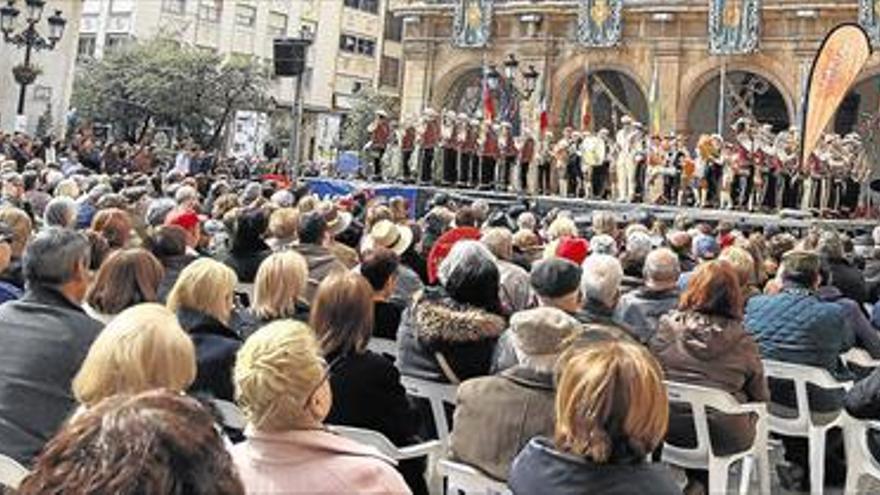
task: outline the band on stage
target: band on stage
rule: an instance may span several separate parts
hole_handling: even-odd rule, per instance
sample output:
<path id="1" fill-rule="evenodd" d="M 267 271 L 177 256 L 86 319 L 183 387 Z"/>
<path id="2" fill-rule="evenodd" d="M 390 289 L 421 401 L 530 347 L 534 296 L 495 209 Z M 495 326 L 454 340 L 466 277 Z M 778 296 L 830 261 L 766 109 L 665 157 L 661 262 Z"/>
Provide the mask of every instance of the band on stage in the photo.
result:
<path id="1" fill-rule="evenodd" d="M 782 209 L 813 210 L 851 216 L 867 206 L 870 168 L 861 138 L 856 132 L 843 136 L 825 133 L 805 164 L 801 164 L 798 129 L 792 128 L 774 132 L 773 126 L 742 117 L 731 126 L 729 141 L 716 134 L 699 135 L 691 148 L 685 135 L 650 135 L 642 124 L 629 116 L 623 116 L 615 133 L 603 128 L 595 132 L 565 128 L 557 138 L 549 130 L 538 134 L 527 128 L 517 133 L 509 122 L 494 123 L 447 111 L 439 113 L 427 108 L 417 120 L 395 124 L 380 110 L 368 128 L 370 138 L 365 148 L 370 157 L 370 173 L 375 181 L 394 175 L 405 182 L 601 200 L 770 212 Z"/>

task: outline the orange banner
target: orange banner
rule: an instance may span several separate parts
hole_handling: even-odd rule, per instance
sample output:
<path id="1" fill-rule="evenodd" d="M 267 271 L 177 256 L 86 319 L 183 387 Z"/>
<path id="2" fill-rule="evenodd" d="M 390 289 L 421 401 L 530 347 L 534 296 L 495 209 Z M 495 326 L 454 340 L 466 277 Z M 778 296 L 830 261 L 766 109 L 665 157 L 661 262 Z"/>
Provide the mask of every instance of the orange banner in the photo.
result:
<path id="1" fill-rule="evenodd" d="M 825 129 L 871 54 L 871 47 L 868 37 L 862 28 L 856 24 L 843 24 L 833 29 L 826 38 L 816 57 L 808 82 L 803 114 L 803 123 L 801 139 L 802 165 L 806 163 Z"/>

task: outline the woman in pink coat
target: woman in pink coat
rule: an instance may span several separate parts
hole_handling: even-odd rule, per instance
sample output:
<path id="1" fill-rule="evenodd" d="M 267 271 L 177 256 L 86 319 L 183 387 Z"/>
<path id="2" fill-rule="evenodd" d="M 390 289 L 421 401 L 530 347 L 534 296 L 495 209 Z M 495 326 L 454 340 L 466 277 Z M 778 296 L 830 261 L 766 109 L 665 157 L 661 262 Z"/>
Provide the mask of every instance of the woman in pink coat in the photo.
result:
<path id="1" fill-rule="evenodd" d="M 332 405 L 332 395 L 328 380 L 330 370 L 320 356 L 320 351 L 311 329 L 303 323 L 284 320 L 268 324 L 249 337 L 238 354 L 234 375 L 237 400 L 249 422 L 246 432 L 247 441 L 232 447 L 232 456 L 248 494 L 410 494 L 408 487 L 394 467 L 395 462 L 374 449 L 329 432 L 322 424 Z"/>

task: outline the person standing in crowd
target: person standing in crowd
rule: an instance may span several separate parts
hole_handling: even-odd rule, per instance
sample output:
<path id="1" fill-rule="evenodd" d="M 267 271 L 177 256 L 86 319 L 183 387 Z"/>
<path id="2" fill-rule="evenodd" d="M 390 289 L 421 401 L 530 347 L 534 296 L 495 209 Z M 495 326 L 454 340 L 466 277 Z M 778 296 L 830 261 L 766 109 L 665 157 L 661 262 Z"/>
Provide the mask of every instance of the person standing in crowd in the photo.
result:
<path id="1" fill-rule="evenodd" d="M 553 369 L 564 342 L 580 331 L 580 323 L 561 309 L 542 307 L 516 313 L 511 319 L 509 333 L 515 356 L 520 356 L 518 364 L 495 375 L 467 380 L 459 387 L 450 445 L 452 459 L 476 467 L 498 481 L 506 481 L 511 462 L 533 436 L 552 436 L 555 416 L 553 408 L 554 394 Z"/>
<path id="2" fill-rule="evenodd" d="M 261 328 L 246 341 L 238 354 L 235 366 L 236 397 L 250 426 L 245 431 L 247 440 L 231 448 L 233 460 L 248 493 L 281 494 L 349 493 L 354 494 L 388 493 L 401 495 L 411 493 L 404 480 L 394 467 L 394 461 L 372 448 L 331 433 L 323 425 L 333 406 L 333 394 L 330 380 L 333 371 L 320 355 L 321 349 L 308 325 L 289 321 L 278 321 Z"/>
<path id="3" fill-rule="evenodd" d="M 154 303 L 159 301 L 158 290 L 164 275 L 164 270 L 160 262 L 149 252 L 143 249 L 129 249 L 127 250 L 118 250 L 110 254 L 101 266 L 88 291 L 83 307 L 87 314 L 96 320 L 106 324 L 125 309 L 141 303 Z"/>
<path id="4" fill-rule="evenodd" d="M 739 402 L 767 402 L 770 398 L 757 344 L 742 326 L 743 296 L 736 271 L 725 261 L 706 262 L 697 269 L 677 309 L 661 316 L 657 332 L 650 337 L 649 348 L 663 366 L 667 380 L 718 389 L 733 395 Z M 755 434 L 755 418 L 748 415 L 725 415 L 710 410 L 708 414 L 710 440 L 713 453 L 720 456 L 741 452 L 752 445 Z M 669 430 L 666 441 L 676 446 L 687 447 L 697 445 L 692 412 L 689 407 L 672 403 Z M 708 485 L 707 471 L 688 470 L 691 487 L 686 492 L 703 491 Z"/>
<path id="5" fill-rule="evenodd" d="M 556 420 L 553 439 L 542 437 L 533 438 L 513 461 L 507 485 L 515 495 L 537 494 L 558 495 L 597 493 L 605 495 L 627 495 L 635 493 L 650 493 L 656 495 L 677 495 L 681 493 L 667 468 L 658 463 L 650 464 L 645 461 L 646 457 L 663 442 L 666 433 L 669 413 L 663 373 L 659 364 L 643 346 L 635 343 L 612 339 L 588 344 L 582 348 L 575 347 L 560 358 L 555 406 Z"/>
<path id="6" fill-rule="evenodd" d="M 223 264 L 208 258 L 203 258 L 193 262 L 184 269 L 168 296 L 167 305 L 170 310 L 175 313 L 182 327 L 192 338 L 196 347 L 198 366 L 198 374 L 191 390 L 198 392 L 206 392 L 218 399 L 231 401 L 233 397 L 231 374 L 236 352 L 240 346 L 240 337 L 228 326 L 232 316 L 234 301 L 234 289 L 237 282 L 235 272 Z"/>
<path id="7" fill-rule="evenodd" d="M 28 245 L 24 255 L 23 270 L 28 289 L 20 300 L 8 302 L 0 306 L 0 319 L 3 329 L 0 335 L 0 377 L 0 452 L 26 465 L 35 457 L 74 409 L 76 404 L 68 386 L 102 327 L 100 323 L 87 316 L 81 307 L 89 285 L 89 246 L 84 236 L 69 230 L 50 228 L 39 232 Z"/>
<path id="8" fill-rule="evenodd" d="M 298 230 L 299 244 L 293 248 L 306 259 L 309 277 L 304 297 L 306 303 L 310 305 L 321 280 L 331 273 L 338 271 L 346 271 L 346 267 L 339 261 L 327 247 L 331 240 L 330 234 L 325 217 L 319 212 L 314 211 L 304 214 L 300 219 Z"/>
<path id="9" fill-rule="evenodd" d="M 401 447 L 418 442 L 418 418 L 400 382 L 400 374 L 391 361 L 367 349 L 373 328 L 374 317 L 372 301 L 372 289 L 364 277 L 353 272 L 331 274 L 320 285 L 311 311 L 310 324 L 319 341 L 324 358 L 332 367 L 332 374 L 329 378 L 333 397 L 333 404 L 326 419 L 327 423 L 365 428 L 380 432 L 395 444 Z M 398 468 L 414 494 L 428 494 L 424 477 L 425 459 L 415 459 L 401 462 Z"/>
<path id="10" fill-rule="evenodd" d="M 644 281 L 643 286 L 622 296 L 615 310 L 615 318 L 626 325 L 632 330 L 634 338 L 644 343 L 648 342 L 657 328 L 657 324 L 661 316 L 671 310 L 678 304 L 679 292 L 677 285 L 680 274 L 678 258 L 674 252 L 666 248 L 652 250 L 645 259 L 644 268 Z"/>
<path id="11" fill-rule="evenodd" d="M 426 288 L 403 314 L 398 336 L 398 364 L 403 374 L 434 381 L 458 383 L 469 378 L 485 375 L 489 372 L 496 341 L 506 326 L 499 298 L 499 271 L 490 252 L 477 241 L 462 240 L 456 243 L 438 268 L 440 286 Z"/>

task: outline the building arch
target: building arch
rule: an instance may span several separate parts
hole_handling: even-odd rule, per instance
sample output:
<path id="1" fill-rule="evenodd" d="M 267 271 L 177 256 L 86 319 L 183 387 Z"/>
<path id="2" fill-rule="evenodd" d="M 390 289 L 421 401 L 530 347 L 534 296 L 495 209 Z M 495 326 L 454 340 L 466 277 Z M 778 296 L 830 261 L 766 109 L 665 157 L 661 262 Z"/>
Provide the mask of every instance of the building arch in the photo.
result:
<path id="1" fill-rule="evenodd" d="M 621 118 L 625 115 L 630 115 L 638 121 L 647 123 L 649 119 L 648 102 L 646 96 L 634 79 L 621 71 L 603 70 L 590 70 L 590 86 L 591 128 L 595 130 L 603 128 L 615 132 L 619 126 Z M 586 93 L 584 89 L 587 74 L 582 74 L 570 87 L 568 93 L 561 95 L 562 104 L 560 112 L 557 116 L 557 121 L 560 127 L 572 127 L 577 129 L 582 126 L 583 120 L 582 110 Z"/>

